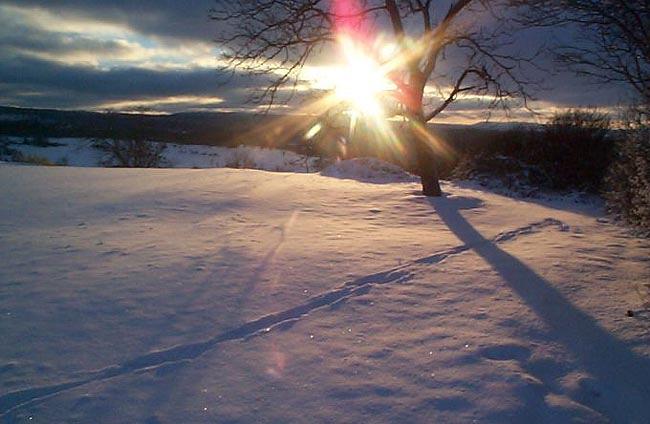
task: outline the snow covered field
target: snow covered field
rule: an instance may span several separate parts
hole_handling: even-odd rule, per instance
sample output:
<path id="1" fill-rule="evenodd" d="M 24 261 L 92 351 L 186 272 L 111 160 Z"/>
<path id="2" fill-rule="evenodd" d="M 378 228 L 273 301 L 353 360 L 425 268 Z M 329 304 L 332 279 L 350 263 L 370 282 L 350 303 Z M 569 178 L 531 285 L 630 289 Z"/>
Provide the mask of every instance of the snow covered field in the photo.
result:
<path id="1" fill-rule="evenodd" d="M 650 244 L 602 218 L 598 208 L 564 199 L 525 202 L 470 187 L 444 184 L 445 198 L 431 199 L 420 196 L 415 182 L 372 184 L 341 178 L 355 166 L 332 171 L 338 178 L 318 175 L 226 169 L 113 169 L 0 165 L 0 415 L 5 422 L 160 423 L 435 423 L 650 422 L 650 314 L 644 306 L 650 274 Z"/>
<path id="2" fill-rule="evenodd" d="M 210 168 L 231 166 L 236 167 L 237 162 L 247 163 L 246 167 L 271 171 L 313 172 L 313 157 L 307 165 L 305 157 L 290 151 L 244 146 L 234 148 L 200 145 L 189 145 L 166 143 L 167 148 L 163 152 L 163 162 L 160 167 L 181 168 Z M 50 146 L 37 146 L 23 143 L 22 137 L 9 137 L 9 147 L 27 156 L 45 159 L 53 164 L 83 167 L 96 167 L 106 160 L 106 154 L 94 147 L 91 140 L 75 138 L 49 138 Z"/>

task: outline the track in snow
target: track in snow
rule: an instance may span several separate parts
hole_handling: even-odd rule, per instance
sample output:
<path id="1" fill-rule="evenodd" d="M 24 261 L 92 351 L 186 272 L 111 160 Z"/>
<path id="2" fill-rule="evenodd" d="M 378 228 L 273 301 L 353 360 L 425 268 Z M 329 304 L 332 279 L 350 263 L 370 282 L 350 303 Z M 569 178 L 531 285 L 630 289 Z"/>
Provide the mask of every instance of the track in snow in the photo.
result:
<path id="1" fill-rule="evenodd" d="M 121 364 L 114 365 L 95 371 L 86 372 L 86 377 L 60 384 L 30 388 L 8 393 L 0 396 L 0 418 L 20 408 L 46 399 L 71 389 L 95 382 L 105 380 L 135 372 L 156 369 L 170 364 L 190 361 L 215 348 L 221 343 L 237 340 L 244 340 L 267 333 L 282 325 L 299 319 L 318 309 L 332 305 L 350 298 L 368 293 L 374 286 L 406 282 L 413 274 L 408 270 L 418 265 L 439 263 L 452 256 L 460 254 L 480 246 L 472 244 L 463 244 L 405 264 L 383 272 L 375 273 L 347 283 L 340 287 L 320 294 L 295 307 L 267 315 L 217 335 L 206 341 L 186 344 L 148 353 Z M 558 220 L 549 218 L 517 229 L 501 233 L 490 240 L 486 240 L 481 244 L 498 243 L 512 240 L 523 235 L 531 234 L 547 227 L 556 227 L 561 231 L 568 231 L 568 226 Z"/>

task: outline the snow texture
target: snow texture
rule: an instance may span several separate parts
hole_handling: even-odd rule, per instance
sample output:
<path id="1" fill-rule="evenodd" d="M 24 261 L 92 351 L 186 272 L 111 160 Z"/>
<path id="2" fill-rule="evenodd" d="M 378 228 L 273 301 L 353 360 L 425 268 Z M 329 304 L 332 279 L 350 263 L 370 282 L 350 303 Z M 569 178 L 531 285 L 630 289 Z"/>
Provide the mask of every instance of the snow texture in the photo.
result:
<path id="1" fill-rule="evenodd" d="M 0 418 L 6 422 L 199 423 L 464 422 L 513 423 L 583 422 L 650 423 L 650 314 L 644 307 L 650 275 L 650 243 L 603 219 L 599 206 L 563 198 L 533 201 L 509 198 L 478 188 L 444 184 L 445 197 L 432 199 L 419 196 L 417 183 L 388 183 L 390 172 L 378 165 L 358 161 L 335 165 L 323 175 L 228 169 L 113 169 L 0 165 Z"/>
<path id="2" fill-rule="evenodd" d="M 251 168 L 271 171 L 300 172 L 314 171 L 314 158 L 309 159 L 290 151 L 244 146 L 233 148 L 215 146 L 195 145 L 186 145 L 167 143 L 167 147 L 163 152 L 162 166 L 173 168 L 213 168 L 220 167 Z M 43 158 L 54 164 L 82 167 L 96 167 L 105 162 L 107 158 L 104 152 L 94 147 L 91 140 L 72 138 L 52 138 L 47 140 L 55 146 L 42 147 L 23 143 L 22 139 L 15 137 L 9 137 L 9 147 L 18 151 L 27 156 Z"/>
<path id="3" fill-rule="evenodd" d="M 338 161 L 324 169 L 321 174 L 326 176 L 356 180 L 364 182 L 379 183 L 414 182 L 418 180 L 416 177 L 404 171 L 398 166 L 373 158 L 358 158 L 348 160 Z"/>

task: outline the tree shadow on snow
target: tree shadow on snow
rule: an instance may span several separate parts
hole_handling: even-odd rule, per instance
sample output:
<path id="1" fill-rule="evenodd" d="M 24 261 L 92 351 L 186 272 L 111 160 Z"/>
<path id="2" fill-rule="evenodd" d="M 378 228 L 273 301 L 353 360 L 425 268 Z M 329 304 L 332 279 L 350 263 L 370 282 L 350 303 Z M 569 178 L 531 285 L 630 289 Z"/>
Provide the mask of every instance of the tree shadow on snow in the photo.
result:
<path id="1" fill-rule="evenodd" d="M 575 306 L 551 284 L 515 257 L 499 248 L 495 243 L 485 238 L 462 216 L 461 210 L 480 206 L 481 200 L 465 197 L 427 198 L 441 219 L 456 236 L 489 264 L 509 286 L 548 327 L 551 335 L 564 346 L 596 381 L 589 385 L 592 389 L 586 388 L 590 397 L 579 395 L 578 401 L 585 404 L 616 422 L 650 423 L 650 392 L 647 385 L 650 380 L 650 365 L 648 360 L 637 355 L 624 343 L 612 335 L 593 318 Z M 521 411 L 525 416 L 527 411 Z"/>

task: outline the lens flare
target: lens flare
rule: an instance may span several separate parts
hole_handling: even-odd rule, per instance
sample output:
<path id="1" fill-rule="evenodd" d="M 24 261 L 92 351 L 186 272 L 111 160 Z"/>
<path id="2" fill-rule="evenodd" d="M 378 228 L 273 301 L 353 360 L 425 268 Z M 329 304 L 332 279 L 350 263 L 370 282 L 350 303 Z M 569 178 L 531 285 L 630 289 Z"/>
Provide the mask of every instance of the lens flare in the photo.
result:
<path id="1" fill-rule="evenodd" d="M 410 113 L 421 108 L 421 93 L 409 83 L 409 66 L 413 61 L 442 43 L 444 31 L 431 31 L 419 39 L 404 38 L 400 40 L 382 33 L 364 13 L 365 2 L 358 0 L 331 0 L 331 10 L 339 55 L 336 63 L 316 65 L 304 69 L 303 77 L 316 91 L 324 94 L 316 98 L 306 100 L 296 113 L 279 118 L 268 124 L 242 135 L 244 139 L 259 137 L 269 140 L 269 145 L 282 145 L 296 135 L 309 142 L 322 134 L 326 137 L 334 133 L 344 141 L 336 140 L 342 157 L 347 157 L 348 144 L 360 141 L 374 143 L 382 150 L 411 161 L 413 138 L 425 141 L 428 147 L 440 154 L 449 154 L 443 141 L 430 134 L 426 125 L 409 119 Z M 332 124 L 331 113 L 341 115 L 344 126 L 340 128 Z M 316 123 L 304 117 L 320 117 Z M 402 116 L 403 120 L 400 125 L 394 118 Z"/>
<path id="2" fill-rule="evenodd" d="M 394 89 L 394 86 L 384 73 L 382 67 L 373 58 L 366 54 L 350 38 L 344 37 L 339 41 L 346 63 L 334 69 L 335 95 L 342 101 L 347 103 L 362 115 L 378 116 L 384 114 L 382 106 L 382 96 L 388 91 Z"/>

